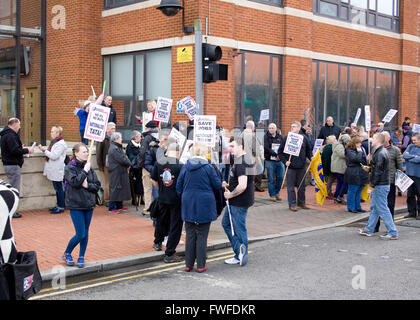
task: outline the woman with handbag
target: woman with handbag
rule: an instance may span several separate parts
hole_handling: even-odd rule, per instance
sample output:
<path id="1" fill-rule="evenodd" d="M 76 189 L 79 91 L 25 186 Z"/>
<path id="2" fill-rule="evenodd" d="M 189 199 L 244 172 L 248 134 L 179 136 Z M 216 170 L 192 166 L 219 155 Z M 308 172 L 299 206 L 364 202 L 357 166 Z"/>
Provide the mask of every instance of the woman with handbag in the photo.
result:
<path id="1" fill-rule="evenodd" d="M 216 220 L 218 216 L 215 194 L 222 188 L 222 182 L 214 168 L 208 161 L 206 157 L 209 152 L 209 148 L 203 144 L 195 143 L 190 151 L 191 157 L 182 168 L 177 183 L 176 189 L 178 194 L 181 198 L 181 211 L 182 219 L 185 223 L 186 237 L 186 249 L 185 247 L 186 266 L 185 270 L 188 272 L 193 269 L 195 261 L 197 260 L 197 272 L 203 272 L 207 270 L 206 263 L 207 240 L 211 222 Z"/>
<path id="2" fill-rule="evenodd" d="M 92 168 L 90 162 L 87 161 L 89 153 L 86 145 L 82 143 L 78 143 L 73 148 L 73 158 L 65 168 L 65 186 L 66 191 L 65 204 L 67 209 L 70 209 L 70 213 L 76 233 L 74 237 L 70 240 L 62 258 L 66 265 L 73 266 L 74 262 L 71 253 L 76 246 L 80 243 L 80 250 L 77 265 L 80 269 L 84 267 L 84 257 L 88 242 L 88 237 L 89 229 L 94 209 L 96 205 L 96 194 L 101 185 L 96 174 Z"/>
<path id="3" fill-rule="evenodd" d="M 51 141 L 47 149 L 41 145 L 39 145 L 39 149 L 45 154 L 46 160 L 43 174 L 51 181 L 56 192 L 57 203 L 56 207 L 50 209 L 50 214 L 58 214 L 64 211 L 65 203 L 63 185 L 65 162 L 67 146 L 62 135 L 63 128 L 59 126 L 53 126 L 51 130 Z"/>

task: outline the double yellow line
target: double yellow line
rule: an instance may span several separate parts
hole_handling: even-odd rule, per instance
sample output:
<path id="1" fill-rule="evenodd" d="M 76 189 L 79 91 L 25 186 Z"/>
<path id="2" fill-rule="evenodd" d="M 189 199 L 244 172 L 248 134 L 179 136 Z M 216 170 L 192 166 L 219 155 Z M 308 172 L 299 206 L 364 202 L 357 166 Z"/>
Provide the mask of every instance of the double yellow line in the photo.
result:
<path id="1" fill-rule="evenodd" d="M 65 286 L 74 288 L 59 290 L 61 289 L 50 288 L 42 289 L 39 295 L 30 298 L 30 300 L 37 300 L 55 296 L 88 289 L 111 284 L 118 282 L 145 277 L 165 272 L 185 268 L 185 262 L 180 262 L 176 263 L 173 263 L 169 266 L 165 265 L 160 265 L 139 270 L 135 270 L 127 272 L 84 281 Z M 206 262 L 212 262 L 222 260 L 232 256 L 233 252 L 231 251 L 226 251 L 218 254 L 210 255 Z M 249 255 L 252 251 L 248 251 Z"/>

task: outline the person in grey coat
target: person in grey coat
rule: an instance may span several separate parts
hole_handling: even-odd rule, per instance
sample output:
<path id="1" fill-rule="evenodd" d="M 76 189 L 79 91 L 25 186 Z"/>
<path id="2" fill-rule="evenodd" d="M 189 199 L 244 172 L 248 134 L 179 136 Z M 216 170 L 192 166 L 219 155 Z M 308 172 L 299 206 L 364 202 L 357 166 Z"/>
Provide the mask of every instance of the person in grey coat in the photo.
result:
<path id="1" fill-rule="evenodd" d="M 108 162 L 110 179 L 109 188 L 110 197 L 109 212 L 115 213 L 119 213 L 119 210 L 126 211 L 129 209 L 123 206 L 123 201 L 127 200 L 131 200 L 131 194 L 128 169 L 131 165 L 131 162 L 125 154 L 122 147 L 122 135 L 118 132 L 114 132 L 111 137 L 111 142 L 108 153 Z"/>

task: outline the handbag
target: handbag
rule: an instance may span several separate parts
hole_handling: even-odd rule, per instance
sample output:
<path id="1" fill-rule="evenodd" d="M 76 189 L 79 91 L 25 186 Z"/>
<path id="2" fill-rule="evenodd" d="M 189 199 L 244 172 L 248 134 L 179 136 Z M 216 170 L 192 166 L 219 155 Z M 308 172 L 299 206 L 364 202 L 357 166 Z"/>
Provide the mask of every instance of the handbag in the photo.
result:
<path id="1" fill-rule="evenodd" d="M 33 296 L 41 290 L 42 286 L 42 278 L 38 267 L 36 254 L 34 250 L 29 252 L 18 252 L 16 263 L 8 263 L 0 265 L 0 300 L 26 300 Z"/>

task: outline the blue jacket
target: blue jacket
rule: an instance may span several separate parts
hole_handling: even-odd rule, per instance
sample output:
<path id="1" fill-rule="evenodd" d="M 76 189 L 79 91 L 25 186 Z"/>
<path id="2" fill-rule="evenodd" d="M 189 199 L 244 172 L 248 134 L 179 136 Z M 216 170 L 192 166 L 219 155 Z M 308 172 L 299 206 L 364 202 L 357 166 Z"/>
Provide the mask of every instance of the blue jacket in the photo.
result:
<path id="1" fill-rule="evenodd" d="M 403 156 L 406 161 L 406 174 L 410 176 L 420 177 L 420 147 L 416 147 L 413 143 L 407 147 L 407 148 L 403 155 Z"/>
<path id="2" fill-rule="evenodd" d="M 197 223 L 208 223 L 217 219 L 217 213 L 215 191 L 221 188 L 221 180 L 215 171 L 215 170 L 207 160 L 196 158 L 190 158 L 182 168 L 179 177 L 178 177 L 176 189 L 178 194 L 181 198 L 182 216 L 182 220 L 186 222 Z"/>
<path id="3" fill-rule="evenodd" d="M 77 115 L 79 118 L 79 130 L 84 130 L 85 128 L 88 116 L 89 113 L 82 109 L 80 109 L 79 111 L 78 109 Z"/>

